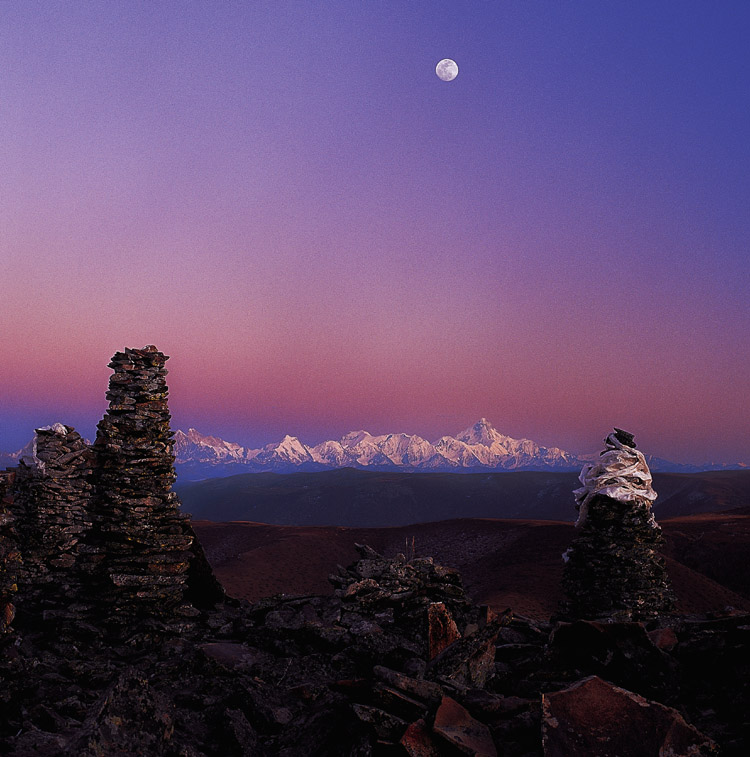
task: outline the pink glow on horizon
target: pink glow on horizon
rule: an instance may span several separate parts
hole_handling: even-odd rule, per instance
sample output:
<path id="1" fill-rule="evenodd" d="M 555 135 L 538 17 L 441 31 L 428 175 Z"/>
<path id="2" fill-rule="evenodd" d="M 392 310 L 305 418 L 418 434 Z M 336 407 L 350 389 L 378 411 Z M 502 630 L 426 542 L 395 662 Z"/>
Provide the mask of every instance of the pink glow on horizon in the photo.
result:
<path id="1" fill-rule="evenodd" d="M 384 13 L 334 0 L 319 7 L 221 6 L 123 6 L 109 13 L 90 5 L 33 12 L 17 3 L 0 32 L 4 180 L 0 192 L 0 450 L 16 448 L 47 414 L 74 417 L 89 435 L 104 408 L 110 355 L 126 346 L 156 345 L 168 354 L 174 423 L 258 447 L 288 432 L 312 443 L 363 427 L 373 432 L 406 431 L 434 440 L 487 416 L 502 433 L 576 451 L 594 451 L 614 423 L 634 431 L 641 447 L 662 457 L 694 462 L 750 460 L 750 272 L 748 261 L 750 174 L 747 44 L 734 13 L 688 2 L 679 20 L 666 9 L 549 7 L 547 20 L 521 7 L 487 7 L 467 14 L 461 3 L 438 3 L 430 19 L 408 6 Z M 434 77 L 434 64 L 445 53 L 456 57 L 462 75 L 448 86 Z"/>

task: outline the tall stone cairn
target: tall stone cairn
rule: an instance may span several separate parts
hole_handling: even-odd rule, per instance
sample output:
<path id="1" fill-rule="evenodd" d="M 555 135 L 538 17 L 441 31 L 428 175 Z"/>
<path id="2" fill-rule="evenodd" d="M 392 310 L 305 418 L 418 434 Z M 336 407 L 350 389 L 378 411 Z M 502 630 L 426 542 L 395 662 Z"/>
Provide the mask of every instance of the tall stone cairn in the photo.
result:
<path id="1" fill-rule="evenodd" d="M 635 448 L 634 436 L 618 428 L 605 439 L 605 449 L 596 463 L 585 465 L 579 479 L 584 486 L 574 492 L 579 516 L 576 526 L 580 532 L 564 555 L 563 589 L 566 596 L 561 608 L 562 616 L 573 619 L 603 619 L 621 621 L 650 619 L 674 610 L 674 598 L 663 559 L 657 551 L 663 542 L 661 530 L 654 519 L 651 506 L 657 496 L 651 486 L 651 474 L 643 454 Z"/>
<path id="2" fill-rule="evenodd" d="M 97 514 L 105 558 L 103 603 L 110 624 L 130 624 L 136 618 L 169 621 L 181 616 L 184 620 L 198 613 L 185 599 L 194 535 L 187 519 L 179 512 L 177 495 L 170 489 L 175 480 L 173 441 L 168 410 L 165 361 L 169 358 L 152 346 L 116 353 L 108 366 L 114 370 L 107 394 L 109 409 L 100 423 L 94 448 L 97 454 Z"/>
<path id="3" fill-rule="evenodd" d="M 93 451 L 72 427 L 56 423 L 36 430 L 32 449 L 22 456 L 16 473 L 13 503 L 25 557 L 19 578 L 19 609 L 32 624 L 57 620 L 79 620 L 91 609 L 89 585 L 92 573 L 96 570 L 97 550 L 87 543 L 92 527 L 91 506 Z"/>
<path id="4" fill-rule="evenodd" d="M 20 556 L 13 527 L 14 518 L 8 507 L 5 497 L 13 478 L 13 473 L 0 473 L 0 639 L 10 633 L 11 625 L 15 615 L 14 596 L 17 589 L 17 574 L 20 563 Z"/>

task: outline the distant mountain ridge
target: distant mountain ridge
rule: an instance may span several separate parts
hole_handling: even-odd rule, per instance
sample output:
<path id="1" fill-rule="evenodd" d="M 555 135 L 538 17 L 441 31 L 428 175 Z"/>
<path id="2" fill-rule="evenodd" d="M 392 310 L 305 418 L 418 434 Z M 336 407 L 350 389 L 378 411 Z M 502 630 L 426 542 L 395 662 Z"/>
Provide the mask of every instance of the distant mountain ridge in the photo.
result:
<path id="1" fill-rule="evenodd" d="M 279 442 L 252 449 L 211 436 L 204 435 L 193 429 L 175 431 L 175 452 L 178 472 L 183 480 L 219 477 L 247 472 L 309 472 L 345 468 L 385 471 L 477 472 L 482 471 L 578 471 L 585 462 L 595 456 L 579 456 L 555 447 L 544 447 L 529 439 L 516 439 L 502 434 L 484 417 L 456 436 L 444 436 L 432 443 L 419 436 L 402 433 L 375 435 L 363 430 L 349 432 L 339 440 L 327 440 L 313 446 L 306 445 L 296 437 L 287 435 Z M 649 463 L 654 471 L 687 472 L 743 466 L 692 466 L 649 457 Z"/>
<path id="2" fill-rule="evenodd" d="M 364 430 L 350 432 L 337 441 L 329 439 L 314 446 L 305 445 L 298 438 L 287 435 L 279 443 L 267 445 L 260 449 L 251 449 L 210 436 L 206 436 L 191 428 L 187 432 L 175 431 L 175 451 L 177 464 L 183 473 L 204 471 L 211 475 L 210 467 L 228 467 L 227 472 L 235 473 L 242 469 L 248 472 L 281 472 L 327 470 L 347 467 L 374 470 L 430 471 L 493 470 L 574 470 L 580 468 L 582 460 L 556 447 L 544 447 L 528 439 L 516 439 L 499 433 L 487 419 L 483 418 L 455 437 L 443 436 L 433 444 L 419 436 L 402 433 L 373 435 Z"/>
<path id="3" fill-rule="evenodd" d="M 515 439 L 496 430 L 486 418 L 481 419 L 454 437 L 446 435 L 432 443 L 417 435 L 398 433 L 375 435 L 363 430 L 349 432 L 338 440 L 327 440 L 313 446 L 306 445 L 296 437 L 287 434 L 280 442 L 254 449 L 188 428 L 187 432 L 176 430 L 174 435 L 177 472 L 182 481 L 222 477 L 244 473 L 273 472 L 277 473 L 310 472 L 347 468 L 378 471 L 429 472 L 536 471 L 579 471 L 584 463 L 594 460 L 598 455 L 577 455 L 555 447 L 544 447 L 529 439 Z M 701 466 L 678 463 L 646 455 L 652 471 L 682 473 L 714 470 L 745 469 L 745 465 L 708 464 Z M 22 450 L 12 453 L 0 453 L 0 468 L 16 465 Z"/>

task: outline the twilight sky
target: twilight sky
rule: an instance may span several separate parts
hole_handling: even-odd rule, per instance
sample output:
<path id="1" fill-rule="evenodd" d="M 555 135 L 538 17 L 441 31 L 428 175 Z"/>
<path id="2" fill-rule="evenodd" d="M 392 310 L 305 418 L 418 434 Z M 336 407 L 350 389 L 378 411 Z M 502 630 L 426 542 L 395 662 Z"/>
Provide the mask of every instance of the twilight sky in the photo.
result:
<path id="1" fill-rule="evenodd" d="M 578 452 L 595 452 L 613 424 L 633 431 L 643 451 L 686 462 L 750 460 L 750 4 L 744 0 L 631 2 L 302 1 L 200 2 L 8 0 L 0 9 L 0 450 L 17 449 L 38 425 L 63 420 L 91 438 L 104 410 L 109 358 L 117 349 L 155 344 L 169 355 L 172 423 L 257 447 L 291 432 L 310 444 L 356 429 L 414 432 L 433 441 L 487 416 L 501 432 Z M 433 69 L 444 56 L 456 59 L 461 72 L 454 82 L 440 82 Z"/>

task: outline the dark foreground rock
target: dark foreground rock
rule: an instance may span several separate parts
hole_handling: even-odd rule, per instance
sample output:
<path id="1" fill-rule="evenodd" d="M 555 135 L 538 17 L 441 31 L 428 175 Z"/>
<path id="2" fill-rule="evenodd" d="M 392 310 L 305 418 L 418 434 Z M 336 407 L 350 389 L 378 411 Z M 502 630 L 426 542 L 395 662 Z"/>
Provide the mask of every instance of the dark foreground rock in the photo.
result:
<path id="1" fill-rule="evenodd" d="M 179 635 L 146 623 L 128 638 L 114 640 L 92 630 L 87 638 L 55 637 L 18 628 L 2 642 L 0 755 L 162 755 L 166 756 L 239 755 L 604 755 L 597 743 L 618 744 L 617 755 L 710 754 L 745 755 L 749 736 L 746 715 L 750 701 L 749 616 L 731 615 L 714 619 L 670 617 L 660 634 L 640 623 L 564 623 L 553 626 L 473 606 L 464 595 L 458 574 L 426 560 L 385 559 L 362 546 L 362 559 L 333 578 L 339 590 L 334 596 L 274 597 L 252 605 L 230 601 L 202 611 L 188 631 Z M 432 658 L 435 616 L 443 627 L 447 612 L 460 636 Z M 669 650 L 659 649 L 651 640 L 665 635 L 677 641 Z"/>
<path id="2" fill-rule="evenodd" d="M 9 509 L 5 497 L 13 476 L 9 474 L 0 474 L 0 640 L 5 634 L 10 632 L 15 615 L 15 607 L 13 603 L 17 588 L 18 573 L 21 565 L 21 560 L 17 540 L 17 535 L 13 526 L 15 519 Z"/>
<path id="3" fill-rule="evenodd" d="M 636 694 L 612 685 L 595 676 L 591 676 L 564 690 L 542 696 L 544 757 L 566 757 L 570 755 L 595 754 L 605 757 L 637 757 L 668 754 L 674 757 L 692 757 L 716 752 L 716 746 L 711 740 L 686 723 L 675 709 L 647 700 Z"/>

